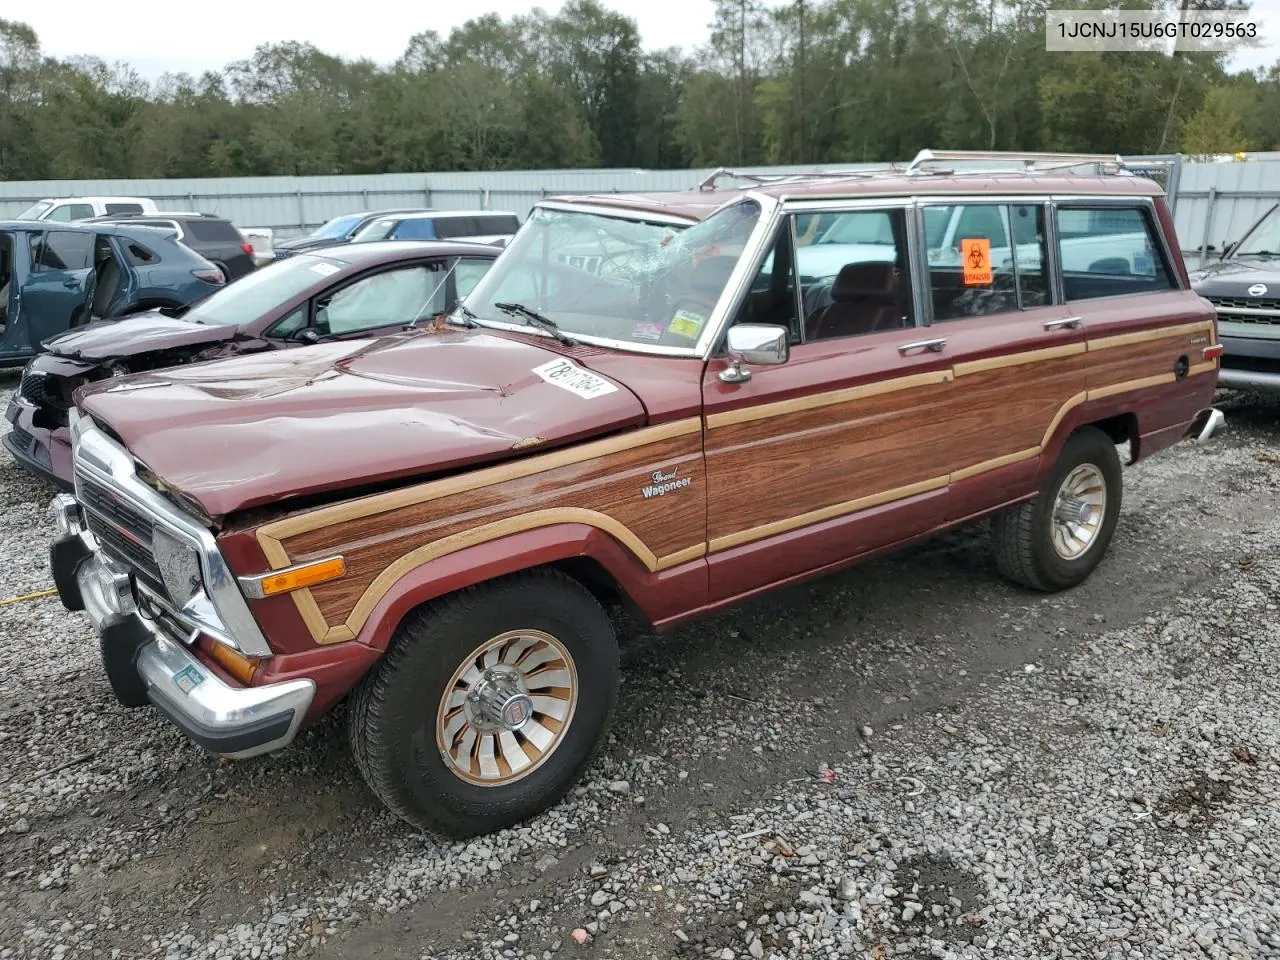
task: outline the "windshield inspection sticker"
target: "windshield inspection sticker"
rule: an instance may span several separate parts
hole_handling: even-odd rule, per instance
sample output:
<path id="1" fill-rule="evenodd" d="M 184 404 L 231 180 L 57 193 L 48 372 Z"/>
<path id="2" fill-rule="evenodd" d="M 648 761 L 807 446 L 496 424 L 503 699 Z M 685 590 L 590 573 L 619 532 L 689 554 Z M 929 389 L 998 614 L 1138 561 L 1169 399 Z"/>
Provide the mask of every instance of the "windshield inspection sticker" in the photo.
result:
<path id="1" fill-rule="evenodd" d="M 635 327 L 632 332 L 632 338 L 659 341 L 665 332 L 662 324 L 646 321 L 640 321 Z"/>
<path id="2" fill-rule="evenodd" d="M 323 276 L 329 276 L 339 271 L 339 267 L 328 263 L 322 262 L 311 265 L 311 270 Z"/>
<path id="3" fill-rule="evenodd" d="M 695 341 L 706 321 L 707 317 L 680 308 L 675 314 L 668 326 L 668 332 Z"/>
<path id="4" fill-rule="evenodd" d="M 614 384 L 599 376 L 574 364 L 566 358 L 559 358 L 534 368 L 532 372 L 545 381 L 575 394 L 585 399 L 589 399 L 615 392 L 617 388 Z"/>

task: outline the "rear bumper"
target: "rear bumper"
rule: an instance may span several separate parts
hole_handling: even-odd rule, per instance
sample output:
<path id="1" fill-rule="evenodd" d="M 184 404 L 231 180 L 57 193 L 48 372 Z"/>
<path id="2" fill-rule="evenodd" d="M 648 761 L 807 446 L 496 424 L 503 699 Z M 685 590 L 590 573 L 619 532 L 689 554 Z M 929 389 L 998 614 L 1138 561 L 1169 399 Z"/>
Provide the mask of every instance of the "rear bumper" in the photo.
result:
<path id="1" fill-rule="evenodd" d="M 231 686 L 179 642 L 170 637 L 139 609 L 128 570 L 96 550 L 90 533 L 75 527 L 73 518 L 50 548 L 50 566 L 61 600 L 69 610 L 85 610 L 97 630 L 104 668 L 118 699 L 128 707 L 151 703 L 190 739 L 213 754 L 242 759 L 280 749 L 293 740 L 315 696 L 316 685 L 311 679 L 295 679 L 249 687 Z M 76 514 L 73 498 L 60 496 L 54 502 L 55 510 L 72 519 Z"/>

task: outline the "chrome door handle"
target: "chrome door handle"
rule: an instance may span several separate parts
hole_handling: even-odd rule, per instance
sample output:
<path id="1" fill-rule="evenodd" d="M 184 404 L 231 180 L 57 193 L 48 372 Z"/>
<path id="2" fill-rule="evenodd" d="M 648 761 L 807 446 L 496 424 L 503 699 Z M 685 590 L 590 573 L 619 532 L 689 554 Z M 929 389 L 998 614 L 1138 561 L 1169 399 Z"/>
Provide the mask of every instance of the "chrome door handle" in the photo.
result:
<path id="1" fill-rule="evenodd" d="M 911 351 L 918 350 L 926 350 L 934 352 L 942 352 L 946 343 L 946 338 L 938 338 L 936 339 L 915 341 L 897 346 L 898 351 L 904 354 Z"/>
<path id="2" fill-rule="evenodd" d="M 1063 318 L 1046 321 L 1043 325 L 1045 330 L 1069 329 L 1080 327 L 1082 321 L 1082 317 L 1078 316 Z"/>

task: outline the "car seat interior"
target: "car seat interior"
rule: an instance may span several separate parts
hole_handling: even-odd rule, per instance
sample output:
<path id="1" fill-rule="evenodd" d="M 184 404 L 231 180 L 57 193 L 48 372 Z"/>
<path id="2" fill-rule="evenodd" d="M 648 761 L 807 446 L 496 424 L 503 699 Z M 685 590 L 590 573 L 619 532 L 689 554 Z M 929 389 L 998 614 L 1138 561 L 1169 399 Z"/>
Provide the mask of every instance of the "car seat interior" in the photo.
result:
<path id="1" fill-rule="evenodd" d="M 89 313 L 92 320 L 108 317 L 112 303 L 115 299 L 120 286 L 122 275 L 119 264 L 107 238 L 100 236 L 95 239 L 94 260 L 95 285 Z"/>

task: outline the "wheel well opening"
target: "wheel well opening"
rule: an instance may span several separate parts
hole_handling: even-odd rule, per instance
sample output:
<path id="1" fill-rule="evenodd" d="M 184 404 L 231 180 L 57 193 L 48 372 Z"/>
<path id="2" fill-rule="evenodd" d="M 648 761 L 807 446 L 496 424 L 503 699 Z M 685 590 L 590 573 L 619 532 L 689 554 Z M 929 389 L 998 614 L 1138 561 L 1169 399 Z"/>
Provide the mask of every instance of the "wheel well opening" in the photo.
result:
<path id="1" fill-rule="evenodd" d="M 1117 445 L 1128 444 L 1128 461 L 1131 465 L 1136 461 L 1139 453 L 1138 446 L 1138 427 L 1136 415 L 1132 413 L 1126 413 L 1093 422 L 1089 425 L 1101 430 Z"/>
<path id="2" fill-rule="evenodd" d="M 583 556 L 576 556 L 553 562 L 547 566 L 569 576 L 584 586 L 612 617 L 621 612 L 638 623 L 647 625 L 647 619 L 606 568 L 594 558 Z"/>

